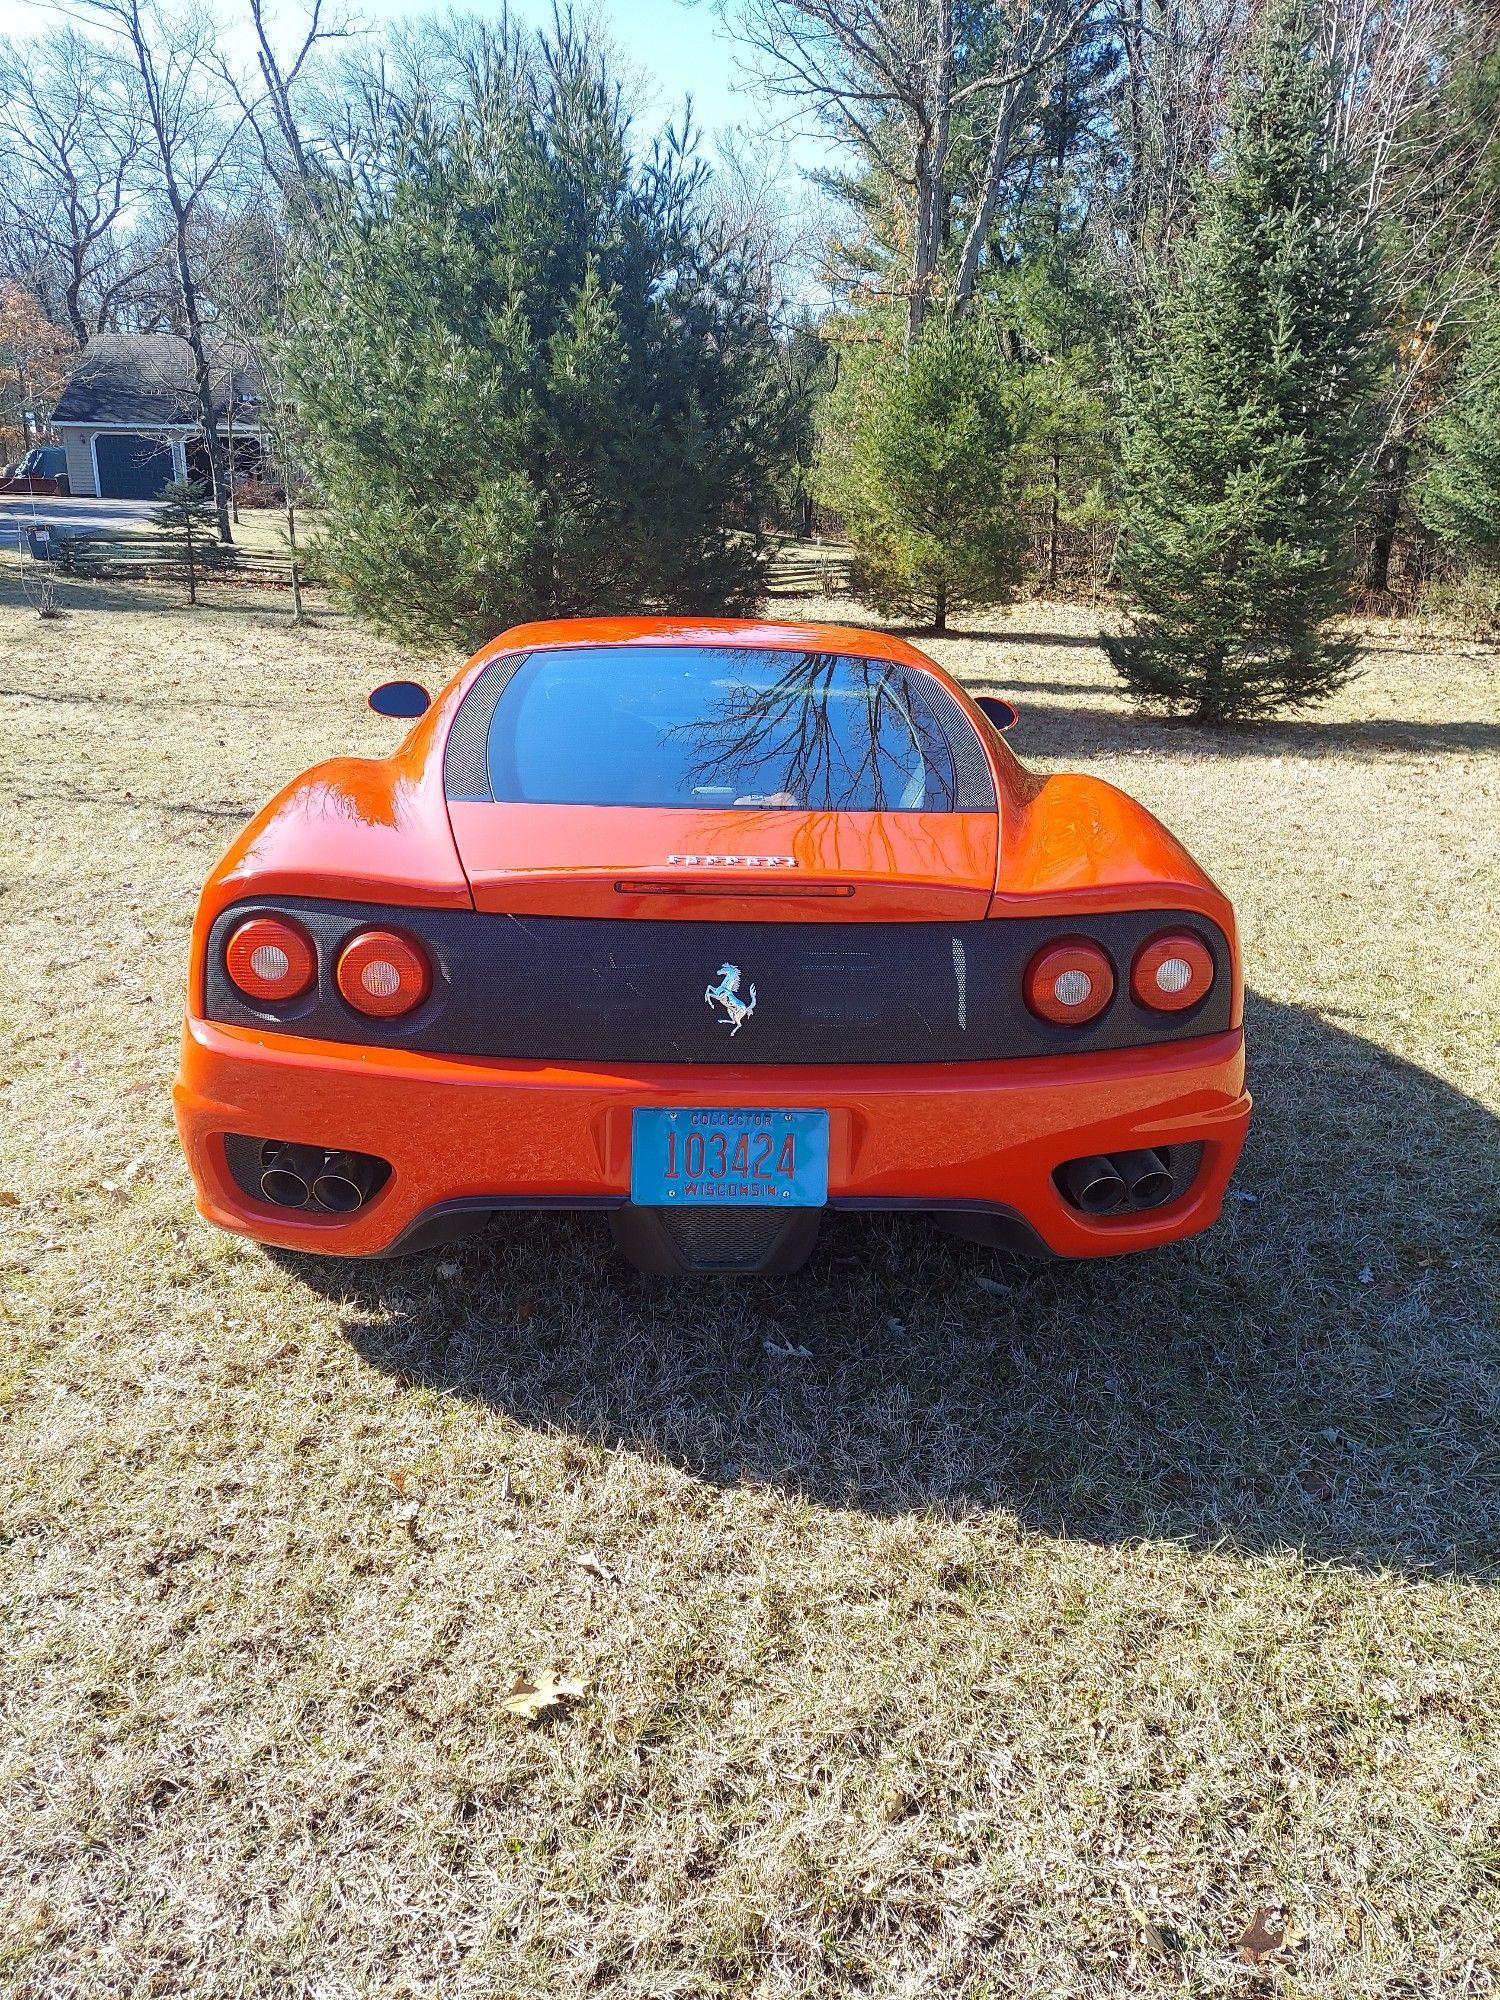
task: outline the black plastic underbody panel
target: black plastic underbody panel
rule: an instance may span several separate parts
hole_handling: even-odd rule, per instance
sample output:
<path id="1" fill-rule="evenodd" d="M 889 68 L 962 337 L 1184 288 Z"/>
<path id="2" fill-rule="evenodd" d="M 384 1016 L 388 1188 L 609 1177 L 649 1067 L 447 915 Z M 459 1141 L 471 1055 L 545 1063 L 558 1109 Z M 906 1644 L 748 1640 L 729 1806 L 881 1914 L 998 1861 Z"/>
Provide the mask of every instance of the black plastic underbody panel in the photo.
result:
<path id="1" fill-rule="evenodd" d="M 1170 910 L 1096 914 L 1070 925 L 1055 918 L 1004 918 L 965 922 L 732 922 L 514 916 L 277 897 L 243 902 L 221 913 L 211 929 L 205 970 L 207 1018 L 339 1042 L 525 1060 L 723 1065 L 955 1063 L 1149 1046 L 1227 1029 L 1231 1004 L 1229 951 L 1222 933 L 1207 919 Z M 373 1020 L 348 1007 L 337 990 L 333 969 L 343 941 L 366 926 L 402 931 L 425 944 L 434 967 L 433 991 L 417 1011 L 395 1020 Z M 223 962 L 228 935 L 242 919 L 256 913 L 295 915 L 316 941 L 319 969 L 317 988 L 283 1007 L 253 1004 L 230 983 Z M 1117 979 L 1114 1000 L 1099 1018 L 1081 1026 L 1054 1026 L 1031 1015 L 1021 994 L 1025 967 L 1044 942 L 1084 933 L 1110 953 Z M 1214 955 L 1217 977 L 1205 1000 L 1183 1012 L 1161 1014 L 1137 1006 L 1128 992 L 1131 959 L 1142 944 L 1169 926 L 1199 934 Z M 723 1009 L 704 998 L 726 964 L 739 970 L 738 1000 L 755 1004 L 734 1033 Z"/>

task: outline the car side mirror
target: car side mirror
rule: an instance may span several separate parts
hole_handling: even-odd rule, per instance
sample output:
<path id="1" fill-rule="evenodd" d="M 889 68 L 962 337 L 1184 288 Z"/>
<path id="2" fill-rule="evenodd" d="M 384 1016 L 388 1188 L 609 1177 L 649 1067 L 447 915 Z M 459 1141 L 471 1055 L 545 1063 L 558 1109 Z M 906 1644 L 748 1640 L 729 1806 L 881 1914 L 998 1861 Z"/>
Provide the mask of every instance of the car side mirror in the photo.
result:
<path id="1" fill-rule="evenodd" d="M 980 695 L 976 697 L 976 704 L 994 727 L 1002 734 L 1012 728 L 1019 720 L 1018 711 L 1010 702 L 996 696 Z"/>
<path id="2" fill-rule="evenodd" d="M 418 683 L 407 680 L 393 680 L 377 686 L 368 697 L 369 707 L 379 715 L 399 719 L 415 719 L 424 714 L 430 705 L 431 699 L 426 690 Z"/>

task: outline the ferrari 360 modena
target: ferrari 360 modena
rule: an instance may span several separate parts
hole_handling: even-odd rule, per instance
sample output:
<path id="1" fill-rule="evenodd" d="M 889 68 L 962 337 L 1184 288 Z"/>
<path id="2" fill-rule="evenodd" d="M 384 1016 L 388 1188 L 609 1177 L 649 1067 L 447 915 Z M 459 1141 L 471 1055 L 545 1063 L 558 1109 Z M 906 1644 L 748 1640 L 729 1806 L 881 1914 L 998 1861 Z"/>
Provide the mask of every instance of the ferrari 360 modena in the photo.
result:
<path id="1" fill-rule="evenodd" d="M 925 1212 L 958 1234 L 1031 1254 L 1092 1258 L 1163 1246 L 1214 1223 L 1247 1129 L 1240 960 L 1232 906 L 1174 837 L 1137 803 L 1097 778 L 1030 773 L 1002 738 L 1014 710 L 968 693 L 903 639 L 859 628 L 722 620 L 624 619 L 546 622 L 511 629 L 477 654 L 434 702 L 410 681 L 377 688 L 371 706 L 415 724 L 388 757 L 332 759 L 293 781 L 245 828 L 206 882 L 194 930 L 176 1113 L 201 1212 L 214 1223 L 286 1249 L 357 1258 L 411 1252 L 450 1241 L 511 1210 L 605 1210 L 624 1255 L 653 1272 L 785 1273 L 807 1259 L 825 1210 Z"/>

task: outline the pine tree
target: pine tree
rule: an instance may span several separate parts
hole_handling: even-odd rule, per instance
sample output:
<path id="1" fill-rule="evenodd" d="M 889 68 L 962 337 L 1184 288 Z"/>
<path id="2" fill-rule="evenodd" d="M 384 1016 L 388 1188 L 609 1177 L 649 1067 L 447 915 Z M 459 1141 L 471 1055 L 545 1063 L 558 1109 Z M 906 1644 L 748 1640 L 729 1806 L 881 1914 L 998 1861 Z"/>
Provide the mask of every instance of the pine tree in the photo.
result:
<path id="1" fill-rule="evenodd" d="M 1106 642 L 1110 657 L 1138 700 L 1207 721 L 1232 721 L 1310 703 L 1339 687 L 1354 670 L 1355 647 L 1324 629 L 1345 600 L 1374 365 L 1372 269 L 1341 166 L 1324 137 L 1328 82 L 1313 54 L 1309 8 L 1295 0 L 1271 16 L 1236 100 L 1223 168 L 1204 188 L 1197 237 L 1185 248 L 1181 275 L 1142 334 L 1139 371 L 1127 391 L 1119 575 L 1138 606 L 1128 635 Z"/>
<path id="2" fill-rule="evenodd" d="M 686 142 L 669 134 L 645 160 L 635 157 L 620 97 L 583 31 L 561 16 L 556 34 L 527 42 L 504 30 L 485 38 L 457 101 L 416 98 L 385 137 L 390 170 L 323 202 L 298 250 L 281 362 L 297 438 L 322 509 L 322 553 L 358 612 L 412 643 L 475 646 L 517 619 L 603 610 L 745 609 L 759 594 L 767 547 L 761 530 L 790 441 L 786 399 L 777 389 L 773 334 L 742 260 L 708 220 L 704 172 Z"/>
<path id="3" fill-rule="evenodd" d="M 931 314 L 911 351 L 899 356 L 877 346 L 828 406 L 825 434 L 847 425 L 845 448 L 827 453 L 824 492 L 844 516 L 853 553 L 851 584 L 885 616 L 919 617 L 941 632 L 953 611 L 1009 602 L 1022 570 L 1026 546 L 1016 454 L 1018 429 L 1007 370 L 986 316 L 974 312 L 956 324 Z"/>
<path id="4" fill-rule="evenodd" d="M 1420 488 L 1419 505 L 1423 521 L 1444 544 L 1488 567 L 1500 567 L 1500 293 L 1496 293 L 1487 302 L 1457 376 L 1453 398 L 1432 420 L 1429 433 L 1433 454 Z"/>
<path id="5" fill-rule="evenodd" d="M 162 488 L 153 515 L 154 523 L 181 564 L 189 603 L 196 606 L 198 577 L 206 562 L 208 546 L 214 542 L 216 534 L 215 512 L 200 482 L 177 478 Z"/>

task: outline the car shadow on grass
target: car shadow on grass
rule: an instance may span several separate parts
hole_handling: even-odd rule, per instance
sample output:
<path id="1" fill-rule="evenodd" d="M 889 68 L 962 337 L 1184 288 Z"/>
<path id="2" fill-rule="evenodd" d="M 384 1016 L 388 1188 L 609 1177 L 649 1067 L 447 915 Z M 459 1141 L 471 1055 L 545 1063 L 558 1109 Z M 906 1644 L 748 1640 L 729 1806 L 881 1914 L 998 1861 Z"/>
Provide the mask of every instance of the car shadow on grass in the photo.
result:
<path id="1" fill-rule="evenodd" d="M 919 1220 L 830 1217 L 809 1269 L 783 1281 L 648 1280 L 616 1262 L 601 1217 L 519 1216 L 454 1249 L 386 1264 L 283 1258 L 308 1285 L 341 1302 L 344 1333 L 373 1366 L 504 1411 L 517 1423 L 673 1462 L 708 1482 L 776 1487 L 823 1505 L 887 1513 L 1008 1511 L 1033 1531 L 1111 1541 L 1157 1537 L 1417 1571 L 1489 1575 L 1500 1552 L 1500 1484 L 1494 1474 L 1500 1383 L 1493 1311 L 1498 1250 L 1494 1198 L 1500 1120 L 1437 1078 L 1301 1009 L 1251 997 L 1248 1015 L 1257 1116 L 1222 1222 L 1199 1239 L 1143 1258 L 1033 1265 L 958 1243 Z"/>

